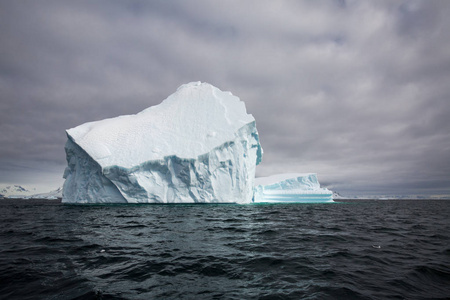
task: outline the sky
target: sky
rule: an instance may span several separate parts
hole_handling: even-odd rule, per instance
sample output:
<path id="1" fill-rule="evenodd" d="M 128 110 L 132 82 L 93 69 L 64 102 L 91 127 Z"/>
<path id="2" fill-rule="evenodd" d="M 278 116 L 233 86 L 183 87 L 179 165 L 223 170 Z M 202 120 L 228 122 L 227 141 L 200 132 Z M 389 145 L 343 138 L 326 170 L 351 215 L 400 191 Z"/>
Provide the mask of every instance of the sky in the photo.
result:
<path id="1" fill-rule="evenodd" d="M 118 1 L 47 1 L 1 0 L 0 5 L 0 184 L 20 184 L 48 191 L 61 186 L 66 163 L 64 145 L 67 138 L 65 130 L 89 121 L 136 113 L 165 99 L 182 84 L 194 81 L 208 82 L 239 97 L 256 120 L 264 155 L 262 163 L 257 167 L 257 177 L 286 172 L 316 172 L 322 185 L 345 195 L 450 195 L 450 17 L 450 2 L 445 0 L 339 1 L 267 1 L 263 0 L 225 1 Z"/>

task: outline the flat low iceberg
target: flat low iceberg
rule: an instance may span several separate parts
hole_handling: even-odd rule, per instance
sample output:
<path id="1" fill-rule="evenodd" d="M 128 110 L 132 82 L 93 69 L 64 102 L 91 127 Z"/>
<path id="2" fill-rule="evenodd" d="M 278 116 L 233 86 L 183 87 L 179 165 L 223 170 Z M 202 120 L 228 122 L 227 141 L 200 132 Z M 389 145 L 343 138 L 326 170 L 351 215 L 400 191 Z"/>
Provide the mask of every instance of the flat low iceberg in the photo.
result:
<path id="1" fill-rule="evenodd" d="M 290 173 L 286 174 L 280 174 L 267 177 L 260 177 L 255 179 L 254 196 L 254 203 L 287 202 L 333 202 L 333 192 L 325 188 L 321 188 L 316 173 L 310 173 L 302 174 L 298 173 Z"/>
<path id="2" fill-rule="evenodd" d="M 245 104 L 229 92 L 224 92 L 207 83 L 194 82 L 184 85 L 160 104 L 148 108 L 137 114 L 118 117 L 84 124 L 66 131 L 68 139 L 65 147 L 68 166 L 65 170 L 62 203 L 252 203 L 256 164 L 260 163 L 263 154 L 254 117 L 246 112 Z"/>

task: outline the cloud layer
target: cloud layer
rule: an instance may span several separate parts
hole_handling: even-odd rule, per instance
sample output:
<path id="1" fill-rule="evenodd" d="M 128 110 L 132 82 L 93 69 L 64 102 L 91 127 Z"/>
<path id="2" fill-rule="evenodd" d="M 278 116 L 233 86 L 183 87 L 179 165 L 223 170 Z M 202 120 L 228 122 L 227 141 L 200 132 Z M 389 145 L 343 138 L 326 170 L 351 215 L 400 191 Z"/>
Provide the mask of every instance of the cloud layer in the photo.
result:
<path id="1" fill-rule="evenodd" d="M 450 194 L 450 53 L 450 4 L 446 1 L 152 1 L 18 1 L 0 2 L 0 182 L 60 184 L 65 162 L 65 130 L 85 122 L 137 112 L 164 99 L 183 83 L 200 80 L 232 92 L 246 103 L 248 111 L 255 116 L 265 154 L 263 162 L 256 172 L 261 176 L 279 172 L 317 172 L 323 184 L 344 194 Z"/>

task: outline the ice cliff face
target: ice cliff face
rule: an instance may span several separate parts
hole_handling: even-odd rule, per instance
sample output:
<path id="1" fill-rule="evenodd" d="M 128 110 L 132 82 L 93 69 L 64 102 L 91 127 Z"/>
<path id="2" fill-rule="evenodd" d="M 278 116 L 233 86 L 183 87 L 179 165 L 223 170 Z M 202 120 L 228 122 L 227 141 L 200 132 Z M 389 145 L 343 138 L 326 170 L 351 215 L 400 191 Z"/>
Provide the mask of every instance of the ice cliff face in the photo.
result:
<path id="1" fill-rule="evenodd" d="M 282 174 L 266 177 L 256 178 L 255 185 L 254 202 L 332 202 L 333 200 L 332 192 L 325 188 L 321 188 L 316 174 L 312 173 L 300 174 L 295 173 L 291 174 Z"/>
<path id="2" fill-rule="evenodd" d="M 262 159 L 262 150 L 253 116 L 246 113 L 245 104 L 230 93 L 221 91 L 210 84 L 197 82 L 184 85 L 160 104 L 149 108 L 135 115 L 122 116 L 95 122 L 86 123 L 67 131 L 68 140 L 65 147 L 68 166 L 64 173 L 63 203 L 161 203 L 226 202 L 248 203 L 252 201 L 255 167 Z"/>

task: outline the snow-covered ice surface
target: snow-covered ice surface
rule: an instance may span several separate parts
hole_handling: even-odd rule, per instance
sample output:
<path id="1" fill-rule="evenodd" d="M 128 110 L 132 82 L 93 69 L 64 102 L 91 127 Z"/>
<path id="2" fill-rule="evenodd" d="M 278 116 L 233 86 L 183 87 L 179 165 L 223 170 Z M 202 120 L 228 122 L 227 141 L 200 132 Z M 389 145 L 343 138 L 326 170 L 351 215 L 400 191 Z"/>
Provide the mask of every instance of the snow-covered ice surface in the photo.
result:
<path id="1" fill-rule="evenodd" d="M 333 202 L 333 192 L 325 188 L 321 188 L 316 174 L 312 173 L 301 174 L 299 173 L 288 173 L 286 174 L 280 174 L 267 177 L 255 178 L 254 199 L 254 203 L 286 202 Z"/>
<path id="2" fill-rule="evenodd" d="M 224 92 L 207 83 L 196 82 L 183 85 L 159 105 L 150 107 L 137 114 L 124 116 L 86 123 L 67 131 L 66 155 L 68 164 L 64 174 L 63 203 L 179 203 L 208 202 L 230 203 L 228 202 L 247 203 L 252 202 L 255 167 L 263 159 L 254 117 L 246 112 L 245 104 L 229 92 Z"/>
<path id="3" fill-rule="evenodd" d="M 39 199 L 46 199 L 50 200 L 61 199 L 62 197 L 62 187 L 60 187 L 56 189 L 49 192 L 44 193 L 34 194 L 28 198 Z"/>

